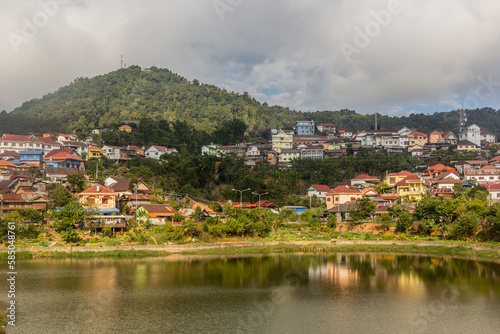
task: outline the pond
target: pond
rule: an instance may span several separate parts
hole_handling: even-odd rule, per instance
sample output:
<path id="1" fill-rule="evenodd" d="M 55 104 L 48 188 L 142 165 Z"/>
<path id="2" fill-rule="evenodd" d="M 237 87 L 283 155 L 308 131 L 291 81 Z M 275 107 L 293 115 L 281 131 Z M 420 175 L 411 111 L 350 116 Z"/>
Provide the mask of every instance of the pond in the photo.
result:
<path id="1" fill-rule="evenodd" d="M 38 259 L 19 262 L 17 280 L 17 327 L 9 329 L 8 333 L 474 333 L 495 333 L 500 329 L 500 264 L 459 259 L 400 255 L 336 254 L 325 256 L 320 255 L 210 256 L 171 256 L 163 258 L 133 259 L 95 259 L 87 260 L 65 259 Z M 8 300 L 5 293 L 0 300 L 4 303 Z"/>

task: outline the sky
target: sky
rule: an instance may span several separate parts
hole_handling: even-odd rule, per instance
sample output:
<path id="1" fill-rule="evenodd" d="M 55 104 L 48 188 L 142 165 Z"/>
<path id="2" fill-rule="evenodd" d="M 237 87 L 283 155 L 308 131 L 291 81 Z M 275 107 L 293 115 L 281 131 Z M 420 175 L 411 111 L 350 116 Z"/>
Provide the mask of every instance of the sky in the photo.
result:
<path id="1" fill-rule="evenodd" d="M 24 102 L 42 96 L 68 84 L 78 77 L 92 77 L 120 69 L 121 54 L 127 66 L 137 65 L 167 68 L 191 80 L 195 79 L 241 93 L 246 91 L 260 101 L 301 111 L 335 110 L 346 108 L 362 113 L 378 113 L 392 116 L 486 107 L 499 108 L 500 102 L 500 2 L 496 0 L 353 1 L 321 0 L 64 0 L 0 0 L 0 110 L 10 111 Z"/>

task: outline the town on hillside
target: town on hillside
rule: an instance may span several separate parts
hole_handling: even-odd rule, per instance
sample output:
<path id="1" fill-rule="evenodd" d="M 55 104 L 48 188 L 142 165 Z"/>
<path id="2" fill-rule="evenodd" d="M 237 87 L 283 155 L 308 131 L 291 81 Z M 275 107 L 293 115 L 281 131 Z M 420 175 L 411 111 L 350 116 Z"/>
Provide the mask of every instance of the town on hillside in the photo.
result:
<path id="1" fill-rule="evenodd" d="M 420 172 L 401 170 L 389 172 L 383 177 L 364 174 L 333 184 L 308 184 L 306 193 L 297 194 L 306 205 L 279 205 L 265 199 L 266 193 L 258 194 L 256 189 L 229 189 L 239 195 L 239 201 L 232 201 L 232 207 L 247 210 L 262 208 L 277 213 L 284 208 L 300 215 L 312 207 L 312 203 L 322 203 L 324 210 L 320 216 L 324 222 L 333 215 L 337 222 L 348 222 L 353 219 L 352 214 L 363 200 L 374 204 L 369 218 L 375 219 L 390 212 L 390 208 L 397 205 L 412 213 L 423 198 L 434 197 L 448 199 L 456 197 L 456 187 L 469 188 L 481 185 L 488 193 L 489 203 L 500 202 L 500 157 L 497 150 L 495 134 L 482 130 L 474 124 L 466 127 L 462 120 L 459 135 L 447 130 L 424 133 L 405 127 L 398 130 L 360 130 L 354 133 L 329 123 L 316 124 L 313 120 L 296 121 L 292 130 L 277 129 L 270 127 L 246 132 L 246 136 L 257 140 L 230 146 L 212 144 L 201 147 L 201 156 L 225 157 L 233 156 L 244 160 L 247 168 L 251 169 L 258 165 L 268 165 L 287 170 L 297 159 L 333 159 L 348 155 L 356 155 L 363 147 L 390 154 L 404 154 L 421 160 Z M 127 230 L 127 221 L 146 221 L 154 225 L 161 225 L 169 222 L 179 225 L 183 218 L 192 217 L 195 212 L 198 219 L 220 217 L 222 202 L 217 205 L 201 199 L 189 198 L 189 194 L 176 194 L 165 189 L 159 190 L 140 178 L 129 179 L 116 173 L 100 174 L 98 161 L 105 159 L 113 163 L 122 171 L 131 160 L 141 158 L 160 162 L 167 156 L 180 154 L 176 148 L 153 145 L 146 147 L 131 145 L 124 147 L 103 144 L 99 145 L 94 140 L 104 129 L 94 129 L 90 135 L 83 139 L 75 134 L 47 133 L 40 136 L 4 134 L 0 139 L 0 215 L 7 215 L 17 211 L 29 209 L 39 211 L 60 210 L 63 203 L 53 194 L 61 184 L 89 214 L 76 227 L 92 227 L 96 233 L 107 227 L 112 227 L 114 232 Z M 489 157 L 474 160 L 440 161 L 441 153 L 451 149 L 460 153 L 475 152 L 478 157 Z M 242 201 L 244 192 L 251 192 L 259 198 L 257 202 Z M 113 131 L 131 133 L 135 129 L 126 123 Z M 262 133 L 270 134 L 269 138 L 259 137 Z M 163 193 L 163 199 L 159 201 L 158 192 Z"/>

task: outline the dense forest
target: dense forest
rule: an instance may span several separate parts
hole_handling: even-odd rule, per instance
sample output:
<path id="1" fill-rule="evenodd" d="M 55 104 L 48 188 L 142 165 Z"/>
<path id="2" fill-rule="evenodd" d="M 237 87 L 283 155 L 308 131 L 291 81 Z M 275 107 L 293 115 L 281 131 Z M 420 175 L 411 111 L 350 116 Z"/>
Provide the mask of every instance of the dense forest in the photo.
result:
<path id="1" fill-rule="evenodd" d="M 132 120 L 148 119 L 172 123 L 178 121 L 184 122 L 198 130 L 212 133 L 224 122 L 240 119 L 246 124 L 249 130 L 271 126 L 279 128 L 291 127 L 298 119 L 314 119 L 317 123 L 328 122 L 351 131 L 374 128 L 374 115 L 362 115 L 347 109 L 336 111 L 320 111 L 312 113 L 303 113 L 279 106 L 269 106 L 265 103 L 261 103 L 245 92 L 241 94 L 227 91 L 209 84 L 203 84 L 196 80 L 191 81 L 168 70 L 154 67 L 143 71 L 138 65 L 130 67 L 92 78 L 78 78 L 68 85 L 39 99 L 28 101 L 10 113 L 4 111 L 0 112 L 0 133 L 35 134 L 52 131 L 69 132 L 76 130 L 88 130 L 98 127 L 108 127 Z M 377 125 L 381 129 L 399 129 L 406 126 L 425 132 L 436 130 L 451 130 L 457 133 L 459 117 L 457 110 L 448 112 L 440 112 L 432 115 L 416 114 L 401 117 L 379 116 Z M 500 111 L 489 108 L 467 110 L 468 124 L 476 124 L 485 130 L 500 134 Z"/>

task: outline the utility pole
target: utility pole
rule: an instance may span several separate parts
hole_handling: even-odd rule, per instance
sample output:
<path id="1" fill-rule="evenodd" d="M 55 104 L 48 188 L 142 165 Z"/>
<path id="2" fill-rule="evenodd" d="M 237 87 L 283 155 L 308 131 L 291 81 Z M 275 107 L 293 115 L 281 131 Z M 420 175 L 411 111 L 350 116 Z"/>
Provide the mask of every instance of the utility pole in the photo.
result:
<path id="1" fill-rule="evenodd" d="M 248 191 L 251 189 L 249 188 L 244 190 L 240 190 L 236 189 L 233 188 L 232 190 L 240 192 L 240 209 L 242 205 L 242 193 L 246 191 Z"/>
<path id="2" fill-rule="evenodd" d="M 123 69 L 123 53 L 121 56 L 121 67 L 119 68 Z"/>
<path id="3" fill-rule="evenodd" d="M 269 193 L 264 193 L 260 194 L 255 192 L 251 192 L 253 193 L 251 194 L 258 195 L 259 199 L 259 205 L 260 207 L 261 197 L 261 196 L 266 195 Z"/>

